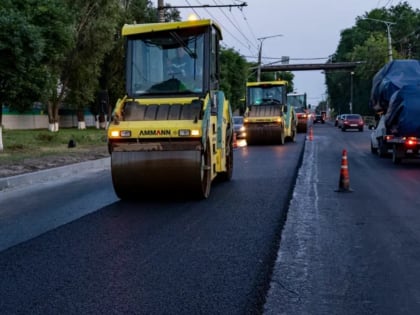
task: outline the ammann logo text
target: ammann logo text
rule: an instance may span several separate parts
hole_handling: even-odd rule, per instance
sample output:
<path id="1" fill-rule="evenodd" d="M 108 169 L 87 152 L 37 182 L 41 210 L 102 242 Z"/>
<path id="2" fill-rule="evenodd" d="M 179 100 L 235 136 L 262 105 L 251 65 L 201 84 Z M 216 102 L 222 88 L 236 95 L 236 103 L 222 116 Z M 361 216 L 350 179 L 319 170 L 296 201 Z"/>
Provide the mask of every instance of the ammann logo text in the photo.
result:
<path id="1" fill-rule="evenodd" d="M 169 130 L 140 130 L 139 136 L 169 136 L 171 135 L 171 131 Z"/>

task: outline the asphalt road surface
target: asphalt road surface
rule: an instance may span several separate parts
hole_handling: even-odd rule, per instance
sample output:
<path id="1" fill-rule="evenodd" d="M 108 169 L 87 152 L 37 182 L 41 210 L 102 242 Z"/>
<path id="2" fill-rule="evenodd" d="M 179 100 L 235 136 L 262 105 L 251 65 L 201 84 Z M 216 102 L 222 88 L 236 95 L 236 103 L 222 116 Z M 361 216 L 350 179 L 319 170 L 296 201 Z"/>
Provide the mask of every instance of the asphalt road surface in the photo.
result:
<path id="1" fill-rule="evenodd" d="M 404 161 L 402 165 L 393 165 L 390 159 L 382 159 L 370 152 L 370 131 L 361 132 L 353 131 L 343 132 L 329 124 L 314 124 L 314 141 L 306 143 L 303 164 L 300 168 L 293 199 L 290 206 L 270 289 L 265 307 L 265 314 L 376 314 L 387 315 L 420 314 L 420 160 Z M 353 192 L 338 193 L 343 149 L 347 151 L 350 185 Z"/>
<path id="2" fill-rule="evenodd" d="M 22 190 L 3 192 L 0 201 L 0 234 L 2 238 L 0 257 L 0 314 L 261 314 L 268 288 L 288 205 L 303 151 L 305 135 L 299 135 L 297 142 L 279 146 L 242 147 L 235 151 L 235 164 L 233 181 L 226 183 L 214 183 L 209 200 L 199 201 L 165 199 L 163 195 L 156 200 L 125 202 L 117 200 L 113 191 L 109 172 L 104 171 L 42 184 Z"/>
<path id="3" fill-rule="evenodd" d="M 113 193 L 109 173 L 101 171 L 95 176 L 75 178 L 26 190 L 3 193 L 0 197 L 0 273 L 0 314 L 191 314 L 382 314 L 418 314 L 420 310 L 420 193 L 420 160 L 404 161 L 400 166 L 370 153 L 369 130 L 342 132 L 328 123 L 313 125 L 313 140 L 304 142 L 304 135 L 299 135 L 297 143 L 280 146 L 243 147 L 235 151 L 235 168 L 233 182 L 213 184 L 210 199 L 201 202 L 184 200 L 164 200 L 130 203 L 118 201 Z M 343 149 L 347 151 L 351 192 L 338 192 Z M 6 249 L 14 240 L 3 241 L 8 231 L 15 236 L 15 246 Z M 296 169 L 303 151 L 303 160 L 296 177 Z"/>

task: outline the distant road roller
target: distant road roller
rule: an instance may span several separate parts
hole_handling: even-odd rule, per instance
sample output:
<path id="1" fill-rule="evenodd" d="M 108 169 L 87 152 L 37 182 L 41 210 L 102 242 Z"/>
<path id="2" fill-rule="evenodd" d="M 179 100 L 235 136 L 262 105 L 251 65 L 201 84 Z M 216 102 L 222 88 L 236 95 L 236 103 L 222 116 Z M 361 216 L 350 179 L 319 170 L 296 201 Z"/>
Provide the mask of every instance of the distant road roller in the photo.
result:
<path id="1" fill-rule="evenodd" d="M 179 22 L 124 25 L 122 33 L 126 40 L 126 96 L 117 101 L 107 132 L 111 163 L 112 182 L 117 196 L 122 199 L 131 199 L 153 195 L 164 196 L 168 193 L 203 199 L 209 196 L 212 181 L 217 177 L 226 181 L 231 179 L 233 168 L 233 131 L 232 110 L 222 91 L 219 90 L 220 67 L 219 60 L 219 43 L 222 37 L 220 28 L 211 19 Z"/>
<path id="2" fill-rule="evenodd" d="M 246 109 L 244 115 L 244 124 L 246 131 L 246 140 L 248 145 L 261 144 L 283 144 L 287 141 L 295 142 L 297 130 L 297 118 L 293 106 L 287 106 L 287 81 L 267 81 L 263 82 L 248 82 L 246 88 Z"/>

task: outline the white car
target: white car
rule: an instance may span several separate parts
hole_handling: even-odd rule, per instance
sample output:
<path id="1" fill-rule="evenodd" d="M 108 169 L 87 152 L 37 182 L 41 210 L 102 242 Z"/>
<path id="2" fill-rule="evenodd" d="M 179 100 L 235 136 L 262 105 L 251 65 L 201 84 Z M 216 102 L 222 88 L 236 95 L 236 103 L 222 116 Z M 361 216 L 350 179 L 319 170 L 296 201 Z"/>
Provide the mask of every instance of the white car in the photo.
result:
<path id="1" fill-rule="evenodd" d="M 380 157 L 384 157 L 388 155 L 388 150 L 391 149 L 390 145 L 386 143 L 386 141 L 384 137 L 386 134 L 385 120 L 384 115 L 382 115 L 378 123 L 371 133 L 371 152 L 375 154 L 377 153 Z"/>

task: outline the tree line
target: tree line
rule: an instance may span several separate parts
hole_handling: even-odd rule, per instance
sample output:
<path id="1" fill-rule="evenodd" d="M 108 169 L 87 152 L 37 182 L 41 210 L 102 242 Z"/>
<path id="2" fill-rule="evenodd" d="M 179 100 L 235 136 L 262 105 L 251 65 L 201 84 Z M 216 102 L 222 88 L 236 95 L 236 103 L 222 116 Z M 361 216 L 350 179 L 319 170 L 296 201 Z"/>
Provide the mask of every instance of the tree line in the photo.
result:
<path id="1" fill-rule="evenodd" d="M 32 107 L 35 101 L 45 104 L 48 114 L 50 131 L 58 131 L 58 112 L 61 105 L 65 104 L 66 108 L 77 111 L 79 121 L 84 121 L 84 113 L 87 107 L 104 119 L 103 110 L 99 105 L 98 98 L 106 92 L 109 102 L 113 102 L 124 94 L 124 43 L 120 35 L 123 24 L 157 22 L 157 10 L 148 0 L 2 0 L 0 4 L 0 104 L 5 104 L 12 110 L 24 112 Z M 164 16 L 167 21 L 180 19 L 179 12 L 173 9 L 167 9 Z"/>
<path id="2" fill-rule="evenodd" d="M 88 108 L 104 122 L 104 112 L 99 99 L 105 94 L 110 104 L 115 104 L 116 100 L 124 95 L 124 43 L 121 33 L 122 24 L 158 22 L 157 8 L 148 0 L 2 0 L 0 4 L 0 104 L 6 104 L 10 109 L 22 112 L 32 108 L 34 101 L 45 103 L 51 130 L 58 131 L 58 111 L 62 104 L 78 113 L 79 122 L 84 120 L 84 112 Z M 356 18 L 355 27 L 341 31 L 340 43 L 328 62 L 355 61 L 365 61 L 354 72 L 352 76 L 348 72 L 326 72 L 328 104 L 337 113 L 349 111 L 349 100 L 353 98 L 353 110 L 364 114 L 368 112 L 368 101 L 372 76 L 388 61 L 386 28 L 384 24 L 367 18 L 394 22 L 391 28 L 393 59 L 402 58 L 420 59 L 419 35 L 420 31 L 420 9 L 413 9 L 406 1 L 386 9 L 381 7 Z M 232 48 L 224 47 L 221 52 L 221 86 L 234 110 L 238 110 L 245 93 L 246 82 L 256 80 L 255 69 L 257 65 L 249 62 Z M 289 91 L 293 90 L 293 74 L 289 72 L 262 73 L 262 80 L 284 79 L 290 82 Z M 165 9 L 165 21 L 180 21 L 179 11 L 174 8 Z M 353 86 L 353 97 L 350 89 L 351 78 Z"/>
<path id="3" fill-rule="evenodd" d="M 113 104 L 124 95 L 124 41 L 120 34 L 122 26 L 126 23 L 149 23 L 158 21 L 158 10 L 149 0 L 2 0 L 0 6 L 0 104 L 6 104 L 11 110 L 22 112 L 30 110 L 36 101 L 44 104 L 48 113 L 50 131 L 58 131 L 59 109 L 63 106 L 77 112 L 79 122 L 84 122 L 84 113 L 87 108 L 104 123 L 104 109 L 101 105 L 101 99 Z M 238 108 L 245 93 L 245 85 L 249 78 L 249 69 L 256 64 L 247 63 L 245 58 L 231 48 L 223 47 L 221 51 L 221 85 L 234 110 Z M 164 11 L 165 21 L 180 21 L 180 12 L 173 7 Z"/>
<path id="4" fill-rule="evenodd" d="M 389 8 L 378 8 L 357 17 L 354 26 L 341 32 L 339 44 L 334 54 L 330 58 L 329 62 L 340 62 L 359 61 L 363 62 L 353 71 L 330 71 L 325 73 L 325 82 L 327 87 L 328 105 L 337 114 L 350 112 L 350 101 L 353 100 L 352 105 L 353 111 L 364 115 L 372 114 L 369 105 L 372 78 L 380 68 L 389 62 L 388 49 L 388 35 L 386 22 L 390 22 L 390 32 L 392 47 L 392 59 L 420 59 L 420 12 L 418 8 L 413 8 L 405 1 Z"/>

